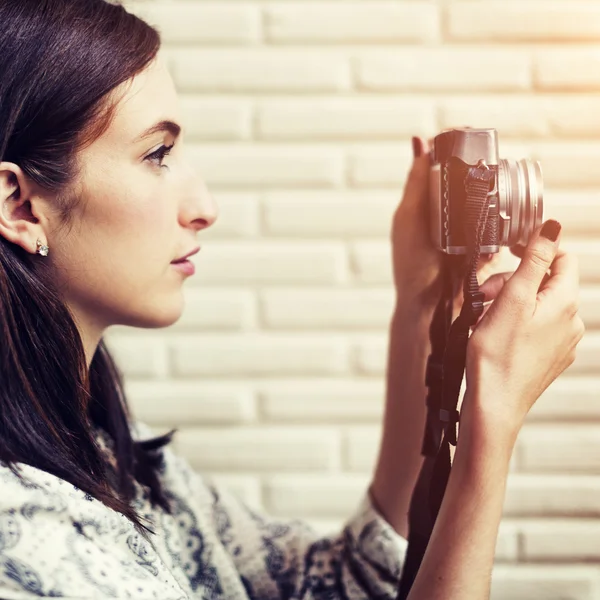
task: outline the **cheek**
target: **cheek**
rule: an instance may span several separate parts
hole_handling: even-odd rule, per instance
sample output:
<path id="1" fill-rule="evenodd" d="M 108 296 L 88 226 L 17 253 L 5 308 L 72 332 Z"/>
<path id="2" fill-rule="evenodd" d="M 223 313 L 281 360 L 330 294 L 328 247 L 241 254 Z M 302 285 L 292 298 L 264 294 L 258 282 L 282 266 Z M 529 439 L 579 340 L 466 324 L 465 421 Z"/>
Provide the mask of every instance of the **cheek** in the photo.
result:
<path id="1" fill-rule="evenodd" d="M 164 197 L 155 190 L 143 195 L 123 194 L 119 197 L 113 194 L 111 202 L 98 202 L 87 210 L 85 215 L 74 230 L 64 257 L 64 263 L 74 286 L 80 287 L 79 292 L 85 293 L 83 288 L 87 288 L 88 293 L 106 297 L 108 290 L 113 297 L 122 297 L 152 286 L 156 280 L 160 279 L 170 267 L 170 262 L 181 248 L 177 235 L 177 218 L 173 208 L 169 206 Z"/>

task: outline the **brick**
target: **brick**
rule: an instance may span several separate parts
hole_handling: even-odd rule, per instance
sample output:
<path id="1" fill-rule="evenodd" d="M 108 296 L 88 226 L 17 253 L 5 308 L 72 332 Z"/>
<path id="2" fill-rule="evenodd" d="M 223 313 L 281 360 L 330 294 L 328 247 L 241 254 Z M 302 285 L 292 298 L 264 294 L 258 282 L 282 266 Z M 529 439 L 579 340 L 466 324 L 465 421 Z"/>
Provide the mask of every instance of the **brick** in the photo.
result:
<path id="1" fill-rule="evenodd" d="M 166 346 L 162 337 L 155 335 L 149 335 L 145 332 L 137 331 L 135 329 L 122 327 L 118 330 L 115 328 L 105 334 L 104 339 L 119 368 L 125 377 L 145 377 L 151 379 L 166 378 L 168 371 L 168 358 Z"/>
<path id="2" fill-rule="evenodd" d="M 578 258 L 580 278 L 583 284 L 599 283 L 600 279 L 600 272 L 598 268 L 600 257 L 600 243 L 590 238 L 586 239 L 580 238 L 566 238 L 562 243 L 562 247 L 566 250 L 575 254 Z"/>
<path id="3" fill-rule="evenodd" d="M 162 43 L 167 44 L 246 44 L 257 42 L 262 37 L 260 7 L 249 4 L 238 4 L 226 5 L 214 2 L 170 1 L 166 3 L 143 2 L 132 4 L 136 13 L 160 31 Z"/>
<path id="4" fill-rule="evenodd" d="M 389 334 L 387 331 L 385 335 L 378 335 L 364 336 L 354 344 L 355 367 L 358 373 L 368 375 L 380 375 L 385 374 L 386 365 L 389 341 Z"/>
<path id="5" fill-rule="evenodd" d="M 348 56 L 338 51 L 278 49 L 265 48 L 246 48 L 243 52 L 233 49 L 172 49 L 165 53 L 170 72 L 179 91 L 188 92 L 291 92 L 301 93 L 314 92 L 337 92 L 348 91 L 351 87 L 351 74 Z"/>
<path id="6" fill-rule="evenodd" d="M 284 284 L 288 283 L 317 284 L 344 283 L 347 279 L 347 257 L 343 244 L 334 242 L 266 241 L 257 240 L 230 242 L 213 241 L 205 245 L 200 253 L 194 257 L 197 268 L 196 275 L 189 280 L 192 285 L 220 284 L 227 283 L 256 285 L 270 283 Z"/>
<path id="7" fill-rule="evenodd" d="M 281 335 L 261 333 L 236 334 L 179 336 L 170 338 L 169 343 L 173 376 L 241 376 L 320 375 L 334 375 L 347 374 L 349 367 L 346 343 L 341 337 L 314 335 Z"/>
<path id="8" fill-rule="evenodd" d="M 381 435 L 381 425 L 376 426 L 365 426 L 361 427 L 355 426 L 346 430 L 344 438 L 344 448 L 343 457 L 345 469 L 349 471 L 366 472 L 372 473 L 374 470 L 378 454 Z"/>
<path id="9" fill-rule="evenodd" d="M 493 571 L 490 600 L 538 600 L 595 600 L 597 596 L 597 568 L 590 566 L 568 566 L 552 564 L 551 568 L 547 565 L 496 565 Z"/>
<path id="10" fill-rule="evenodd" d="M 531 68 L 532 60 L 528 51 L 508 49 L 479 48 L 474 55 L 472 48 L 445 46 L 442 52 L 437 48 L 393 49 L 384 53 L 380 50 L 372 52 L 364 51 L 357 56 L 356 65 L 357 86 L 361 90 L 384 91 L 400 90 L 423 91 L 457 91 L 461 92 L 482 91 L 520 91 L 530 89 L 532 81 Z"/>
<path id="11" fill-rule="evenodd" d="M 356 42 L 360 43 L 405 42 L 427 42 L 439 39 L 440 23 L 438 7 L 434 4 L 407 0 L 400 3 L 389 1 L 370 1 L 367 6 L 362 2 L 321 2 L 312 4 L 304 2 L 297 2 L 269 5 L 266 10 L 266 36 L 269 41 L 277 43 L 317 42 L 322 43 L 339 43 Z"/>
<path id="12" fill-rule="evenodd" d="M 498 130 L 499 140 L 499 149 L 502 157 L 507 157 L 503 147 L 503 140 L 507 137 L 527 138 L 548 136 L 550 132 L 549 120 L 543 109 L 543 98 L 515 94 L 513 95 L 495 95 L 475 96 L 455 95 L 441 99 L 439 103 L 439 124 L 441 129 L 463 127 L 486 128 L 492 126 Z"/>
<path id="13" fill-rule="evenodd" d="M 348 422 L 380 422 L 383 415 L 385 389 L 384 380 L 342 379 L 304 379 L 279 382 L 268 382 L 261 384 L 258 392 L 261 416 L 265 421 L 310 423 L 325 422 L 343 423 Z"/>
<path id="14" fill-rule="evenodd" d="M 584 138 L 597 139 L 600 132 L 600 116 L 596 110 L 600 98 L 599 94 L 573 95 L 554 94 L 540 99 L 539 107 L 543 110 L 548 126 L 551 135 L 558 138 Z"/>
<path id="15" fill-rule="evenodd" d="M 596 192 L 568 189 L 552 189 L 544 191 L 544 219 L 549 218 L 557 219 L 562 224 L 565 235 L 574 236 L 578 235 L 592 237 L 597 234 L 598 228 L 597 224 L 600 220 L 600 209 Z"/>
<path id="16" fill-rule="evenodd" d="M 519 0 L 504 0 L 486 1 L 484 10 L 486 18 L 481 18 L 481 2 L 472 0 L 451 3 L 448 7 L 448 35 L 451 40 L 495 41 L 513 42 L 530 41 L 546 41 L 554 43 L 562 41 L 596 41 L 600 35 L 600 9 L 595 3 L 574 0 L 564 1 L 530 0 L 523 2 Z"/>
<path id="17" fill-rule="evenodd" d="M 259 194 L 236 192 L 229 193 L 220 191 L 211 195 L 219 208 L 219 216 L 213 225 L 202 232 L 202 242 L 215 239 L 240 238 L 256 238 L 260 232 L 259 213 Z"/>
<path id="18" fill-rule="evenodd" d="M 596 372 L 598 367 L 598 357 L 600 354 L 600 335 L 594 332 L 586 332 L 583 338 L 578 345 L 576 351 L 576 359 L 573 365 L 564 372 L 571 375 L 586 374 L 592 374 Z"/>
<path id="19" fill-rule="evenodd" d="M 588 329 L 600 327 L 600 287 L 598 286 L 582 288 L 580 294 L 580 304 L 579 313 L 585 324 Z"/>
<path id="20" fill-rule="evenodd" d="M 585 140 L 574 142 L 548 142 L 535 144 L 532 158 L 541 161 L 545 187 L 589 188 L 600 184 L 600 174 L 596 168 L 600 157 L 600 144 Z"/>
<path id="21" fill-rule="evenodd" d="M 594 475 L 572 475 L 568 474 L 546 475 L 511 473 L 509 477 L 504 509 L 505 515 L 512 516 L 569 517 L 600 517 L 600 476 Z"/>
<path id="22" fill-rule="evenodd" d="M 299 475 L 278 475 L 270 477 L 265 481 L 264 488 L 265 504 L 271 514 L 287 517 L 303 517 L 334 518 L 344 514 L 350 514 L 356 507 L 362 497 L 366 492 L 370 480 L 366 474 L 327 474 Z"/>
<path id="23" fill-rule="evenodd" d="M 196 381 L 191 382 L 170 380 L 158 382 L 152 381 L 137 381 L 127 379 L 125 389 L 131 406 L 136 417 L 150 425 L 173 428 L 194 425 L 217 424 L 234 424 L 249 423 L 256 420 L 256 409 L 254 393 L 246 386 L 229 383 L 224 384 L 200 382 Z"/>
<path id="24" fill-rule="evenodd" d="M 595 45 L 590 47 L 560 48 L 549 48 L 536 51 L 533 58 L 533 75 L 534 87 L 540 90 L 565 91 L 600 91 L 600 79 L 596 76 L 600 65 L 600 51 Z"/>
<path id="25" fill-rule="evenodd" d="M 252 107 L 249 102 L 224 98 L 216 98 L 206 99 L 190 94 L 181 94 L 179 102 L 186 139 L 190 141 L 237 140 L 248 140 L 252 135 Z"/>
<path id="26" fill-rule="evenodd" d="M 264 235 L 308 238 L 328 236 L 332 237 L 345 236 L 381 236 L 390 234 L 393 215 L 400 202 L 400 194 L 398 190 L 381 192 L 371 190 L 365 191 L 307 191 L 267 192 L 263 197 Z"/>
<path id="27" fill-rule="evenodd" d="M 329 329 L 365 329 L 386 327 L 389 323 L 396 299 L 394 289 L 365 289 L 357 288 L 335 289 L 330 288 L 300 289 L 271 289 L 261 293 L 261 304 L 264 325 L 270 329 L 304 329 L 308 328 Z"/>
<path id="28" fill-rule="evenodd" d="M 340 149 L 317 147 L 310 148 L 273 145 L 231 144 L 188 146 L 188 155 L 192 164 L 203 176 L 209 187 L 244 188 L 245 192 L 251 187 L 262 189 L 272 187 L 336 187 L 341 184 L 343 176 L 343 158 Z"/>
<path id="29" fill-rule="evenodd" d="M 568 426 L 544 424 L 537 424 L 524 427 L 519 436 L 516 449 L 518 460 L 518 469 L 523 472 L 554 473 L 568 472 L 574 474 L 597 474 L 600 470 L 600 425 L 572 424 Z"/>
<path id="30" fill-rule="evenodd" d="M 554 420 L 564 423 L 571 421 L 587 421 L 600 420 L 600 404 L 598 400 L 598 381 L 593 375 L 582 377 L 572 377 L 568 375 L 563 375 L 555 380 L 537 401 L 530 411 L 528 418 L 530 422 Z"/>
<path id="31" fill-rule="evenodd" d="M 173 331 L 188 330 L 240 330 L 256 328 L 257 323 L 257 308 L 255 295 L 250 290 L 214 289 L 202 289 L 186 288 L 184 292 L 185 300 L 185 308 L 181 317 L 171 328 Z"/>
<path id="32" fill-rule="evenodd" d="M 413 160 L 411 143 L 407 140 L 404 144 L 380 144 L 373 146 L 362 146 L 351 148 L 348 153 L 348 166 L 350 185 L 357 187 L 372 187 L 392 186 L 399 191 L 406 180 Z"/>
<path id="33" fill-rule="evenodd" d="M 527 521 L 521 526 L 523 559 L 527 560 L 600 561 L 600 521 L 588 519 L 569 520 L 545 520 Z"/>
<path id="34" fill-rule="evenodd" d="M 246 474 L 271 472 L 278 470 L 282 472 L 333 471 L 338 469 L 340 462 L 340 433 L 333 427 L 316 428 L 312 426 L 302 428 L 298 427 L 204 428 L 187 428 L 179 432 L 174 440 L 177 451 L 189 461 L 192 466 L 202 472 L 216 471 L 220 473 L 239 472 Z"/>
<path id="35" fill-rule="evenodd" d="M 259 103 L 257 119 L 257 135 L 264 139 L 333 139 L 337 140 L 360 139 L 397 139 L 412 135 L 415 130 L 433 130 L 435 126 L 435 117 L 432 99 L 399 98 L 395 99 L 347 98 L 331 99 L 312 98 L 304 100 L 292 100 L 282 99 Z"/>
<path id="36" fill-rule="evenodd" d="M 495 551 L 495 563 L 508 562 L 516 562 L 518 558 L 519 543 L 518 534 L 518 528 L 516 524 L 510 522 L 504 521 L 500 523 Z"/>

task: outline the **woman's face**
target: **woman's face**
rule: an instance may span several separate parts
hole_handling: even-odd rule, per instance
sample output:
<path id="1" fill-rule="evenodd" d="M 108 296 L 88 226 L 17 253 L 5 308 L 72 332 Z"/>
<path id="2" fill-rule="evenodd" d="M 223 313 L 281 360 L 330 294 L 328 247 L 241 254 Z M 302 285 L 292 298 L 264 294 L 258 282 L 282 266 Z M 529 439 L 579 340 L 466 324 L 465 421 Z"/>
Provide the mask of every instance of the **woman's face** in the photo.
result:
<path id="1" fill-rule="evenodd" d="M 48 258 L 38 257 L 38 261 L 51 259 L 56 268 L 58 281 L 84 335 L 84 345 L 93 352 L 105 328 L 113 324 L 152 328 L 169 326 L 180 317 L 183 307 L 182 284 L 188 276 L 176 269 L 170 262 L 198 247 L 197 231 L 213 224 L 218 215 L 218 209 L 203 183 L 187 161 L 181 136 L 168 131 L 158 131 L 144 138 L 138 139 L 146 130 L 164 119 L 180 123 L 176 90 L 164 63 L 158 59 L 146 70 L 133 79 L 131 86 L 119 104 L 112 125 L 100 138 L 81 152 L 80 158 L 83 169 L 79 185 L 79 206 L 73 216 L 73 226 L 64 229 L 65 233 L 44 231 L 50 249 Z M 172 151 L 162 159 L 154 153 L 174 144 Z"/>

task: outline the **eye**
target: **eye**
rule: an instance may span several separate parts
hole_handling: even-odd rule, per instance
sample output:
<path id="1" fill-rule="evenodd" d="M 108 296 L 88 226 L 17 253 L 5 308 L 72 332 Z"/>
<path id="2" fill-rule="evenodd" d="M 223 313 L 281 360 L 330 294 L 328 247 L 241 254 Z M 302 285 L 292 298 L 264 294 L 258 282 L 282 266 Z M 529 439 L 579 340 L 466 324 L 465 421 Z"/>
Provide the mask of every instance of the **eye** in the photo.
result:
<path id="1" fill-rule="evenodd" d="M 174 146 L 174 144 L 169 146 L 162 145 L 158 150 L 147 156 L 145 160 L 154 161 L 159 161 L 155 164 L 162 168 L 168 168 L 167 166 L 162 164 L 163 159 L 168 155 Z"/>

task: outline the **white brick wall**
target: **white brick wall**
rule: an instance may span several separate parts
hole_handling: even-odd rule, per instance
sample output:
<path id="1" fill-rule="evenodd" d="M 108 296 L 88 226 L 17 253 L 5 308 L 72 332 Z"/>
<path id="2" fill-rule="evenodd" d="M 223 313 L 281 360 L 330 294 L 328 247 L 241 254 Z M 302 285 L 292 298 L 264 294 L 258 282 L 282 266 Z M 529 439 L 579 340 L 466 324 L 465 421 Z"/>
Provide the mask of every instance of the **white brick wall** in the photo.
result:
<path id="1" fill-rule="evenodd" d="M 304 517 L 325 532 L 340 525 L 365 489 L 375 460 L 383 408 L 388 325 L 394 301 L 388 231 L 411 158 L 410 135 L 432 136 L 442 128 L 465 125 L 497 127 L 503 156 L 541 159 L 544 171 L 546 214 L 562 221 L 566 245 L 579 254 L 583 286 L 580 309 L 589 329 L 573 366 L 536 404 L 518 442 L 510 475 L 493 582 L 493 600 L 600 600 L 600 103 L 600 2 L 589 0 L 185 0 L 130 0 L 129 6 L 162 29 L 165 57 L 178 88 L 190 155 L 222 209 L 216 226 L 202 234 L 203 250 L 195 259 L 198 274 L 186 282 L 186 310 L 181 320 L 166 331 L 113 328 L 107 337 L 126 375 L 126 386 L 135 414 L 161 431 L 178 426 L 174 446 L 199 471 L 211 473 L 252 505 L 279 515 Z M 505 255 L 508 269 L 516 261 Z"/>

